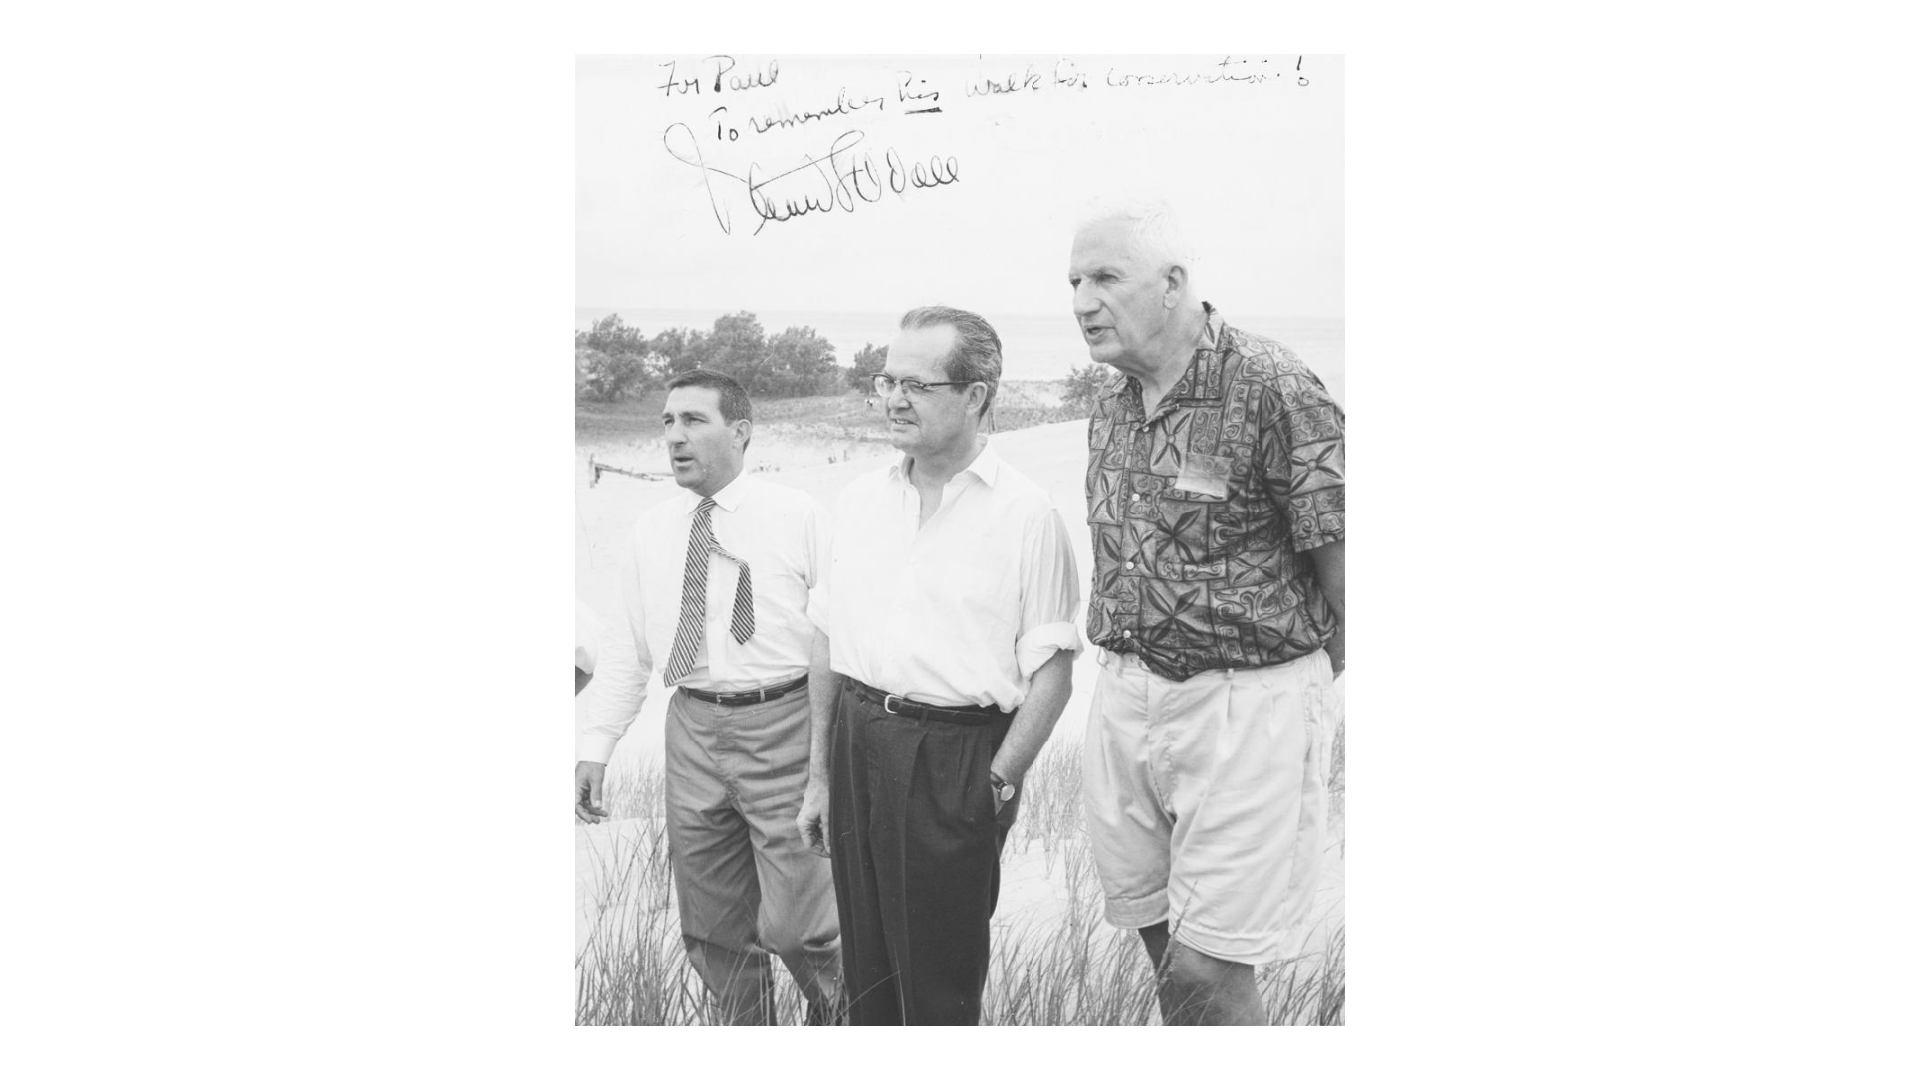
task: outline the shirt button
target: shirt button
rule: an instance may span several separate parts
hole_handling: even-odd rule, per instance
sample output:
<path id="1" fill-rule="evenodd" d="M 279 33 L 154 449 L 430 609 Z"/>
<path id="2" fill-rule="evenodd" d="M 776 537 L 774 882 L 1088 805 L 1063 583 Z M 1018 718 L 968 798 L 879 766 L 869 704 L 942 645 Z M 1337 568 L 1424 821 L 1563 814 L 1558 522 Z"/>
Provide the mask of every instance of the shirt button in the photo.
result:
<path id="1" fill-rule="evenodd" d="M 1131 638 L 1131 630 L 1123 630 L 1123 638 Z"/>
<path id="2" fill-rule="evenodd" d="M 1127 561 L 1125 564 L 1125 569 L 1130 569 L 1134 568 L 1134 561 Z"/>
<path id="3" fill-rule="evenodd" d="M 1135 491 L 1131 497 L 1133 501 L 1138 501 L 1141 497 L 1139 493 Z"/>

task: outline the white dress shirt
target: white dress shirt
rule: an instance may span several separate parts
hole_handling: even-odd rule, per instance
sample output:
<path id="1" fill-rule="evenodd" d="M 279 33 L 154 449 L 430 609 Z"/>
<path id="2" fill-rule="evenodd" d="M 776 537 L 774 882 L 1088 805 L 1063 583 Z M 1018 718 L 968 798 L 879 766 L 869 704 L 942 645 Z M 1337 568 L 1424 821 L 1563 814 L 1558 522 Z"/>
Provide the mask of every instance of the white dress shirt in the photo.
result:
<path id="1" fill-rule="evenodd" d="M 1065 523 L 1042 488 L 1012 469 L 988 446 L 943 488 L 939 509 L 921 526 L 921 498 L 904 471 L 907 458 L 850 482 L 837 501 L 835 536 L 825 597 L 816 596 L 816 617 L 831 636 L 831 668 L 883 691 L 934 705 L 989 705 L 1011 712 L 1024 701 L 1033 673 L 1059 649 L 1077 653 L 1082 646 L 1075 620 L 1080 600 L 1077 571 Z"/>
<path id="2" fill-rule="evenodd" d="M 830 533 L 824 509 L 810 495 L 743 474 L 713 496 L 712 528 L 719 547 L 750 564 L 755 631 L 744 644 L 733 640 L 730 631 L 740 568 L 717 551 L 709 557 L 705 607 L 705 632 L 692 671 L 676 684 L 716 692 L 749 691 L 788 682 L 808 672 L 815 628 L 807 613 L 813 591 L 822 584 Z M 618 574 L 617 613 L 609 619 L 577 744 L 578 760 L 605 762 L 643 704 L 651 671 L 667 664 L 679 623 L 687 549 L 699 495 L 685 489 L 645 512 L 632 527 Z"/>
<path id="3" fill-rule="evenodd" d="M 576 641 L 575 668 L 590 675 L 594 672 L 604 633 L 603 623 L 595 612 L 583 601 L 576 599 Z"/>

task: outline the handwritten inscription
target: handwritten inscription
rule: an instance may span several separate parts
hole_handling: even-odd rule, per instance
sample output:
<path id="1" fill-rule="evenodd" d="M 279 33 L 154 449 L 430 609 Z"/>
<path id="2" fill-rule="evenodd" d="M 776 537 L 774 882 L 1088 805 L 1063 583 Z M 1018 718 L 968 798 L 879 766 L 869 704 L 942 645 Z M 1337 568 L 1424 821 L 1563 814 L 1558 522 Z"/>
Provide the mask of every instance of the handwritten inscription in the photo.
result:
<path id="1" fill-rule="evenodd" d="M 1016 93 L 1023 91 L 1035 91 L 1041 89 L 1043 82 L 1041 76 L 1030 63 L 1024 73 L 1009 74 L 1004 80 L 989 78 L 966 84 L 963 93 L 968 97 Z"/>
<path id="2" fill-rule="evenodd" d="M 927 79 L 916 78 L 911 71 L 900 71 L 897 76 L 896 88 L 900 101 L 913 106 L 906 109 L 906 114 L 911 115 L 919 113 L 938 113 L 942 111 L 938 103 L 941 96 L 939 91 L 928 89 Z"/>
<path id="3" fill-rule="evenodd" d="M 770 175 L 759 162 L 748 163 L 742 173 L 709 163 L 694 130 L 682 122 L 668 126 L 662 137 L 666 150 L 674 159 L 698 170 L 715 220 L 724 233 L 732 234 L 732 209 L 741 193 L 758 222 L 752 231 L 755 235 L 770 222 L 783 222 L 817 213 L 850 212 L 891 195 L 902 197 L 911 189 L 937 188 L 959 182 L 959 165 L 956 157 L 935 155 L 911 165 L 891 146 L 879 154 L 858 149 L 865 140 L 865 131 L 849 130 L 836 137 L 823 154 L 803 153 L 799 164 Z"/>
<path id="4" fill-rule="evenodd" d="M 1261 69 L 1271 61 L 1262 58 L 1256 66 L 1249 60 L 1227 56 L 1216 65 L 1219 70 L 1208 74 L 1170 72 L 1153 74 L 1122 73 L 1110 67 L 1106 74 L 1106 85 L 1116 87 L 1166 85 L 1191 85 L 1227 82 L 1256 84 L 1285 77 L 1284 68 L 1279 74 Z"/>
<path id="5" fill-rule="evenodd" d="M 1084 90 L 1090 85 L 1083 71 L 1079 72 L 1071 60 L 1063 58 L 1055 63 L 1053 74 L 1053 86 L 1071 87 Z"/>
<path id="6" fill-rule="evenodd" d="M 670 99 L 705 98 L 662 132 L 662 143 L 672 158 L 696 170 L 718 227 L 731 236 L 736 210 L 753 215 L 755 235 L 769 223 L 854 210 L 895 197 L 958 183 L 960 172 L 956 156 L 935 154 L 909 161 L 892 146 L 872 147 L 863 129 L 842 130 L 822 148 L 813 133 L 857 123 L 871 128 L 877 115 L 928 116 L 977 99 L 1005 99 L 1066 91 L 1108 93 L 1146 87 L 1309 85 L 1302 55 L 1289 67 L 1282 58 L 1221 57 L 1218 61 L 1156 70 L 1119 64 L 1089 71 L 1067 56 L 1039 59 L 1004 72 L 978 68 L 970 79 L 942 76 L 960 82 L 958 98 L 914 70 L 894 69 L 890 86 L 840 87 L 831 99 L 809 87 L 801 101 L 779 89 L 781 62 L 772 59 L 744 64 L 730 54 L 714 54 L 693 62 L 672 60 L 659 64 L 665 74 L 655 89 Z M 739 157 L 716 161 L 716 155 L 739 154 L 743 134 L 751 145 L 792 145 L 779 136 L 790 133 L 816 149 L 805 151 L 759 149 L 751 162 Z M 883 67 L 870 76 L 876 84 L 889 77 Z M 910 124 L 939 128 L 945 120 Z"/>
<path id="7" fill-rule="evenodd" d="M 821 108 L 792 111 L 783 103 L 775 110 L 746 117 L 749 130 L 757 135 L 778 129 L 790 129 L 826 118 L 849 115 L 870 108 L 885 112 L 888 100 L 883 97 L 851 95 L 843 85 L 839 91 L 833 104 Z M 727 108 L 723 106 L 715 112 L 724 112 Z M 737 131 L 732 137 L 737 138 Z"/>
<path id="8" fill-rule="evenodd" d="M 774 86 L 779 76 L 779 61 L 772 60 L 762 69 L 748 70 L 741 74 L 732 74 L 739 65 L 733 56 L 717 54 L 705 58 L 684 75 L 677 61 L 669 61 L 659 65 L 667 69 L 666 79 L 659 87 L 669 98 L 679 95 L 696 95 L 705 92 L 720 94 L 725 89 L 737 92 Z M 710 74 L 712 83 L 706 82 Z"/>

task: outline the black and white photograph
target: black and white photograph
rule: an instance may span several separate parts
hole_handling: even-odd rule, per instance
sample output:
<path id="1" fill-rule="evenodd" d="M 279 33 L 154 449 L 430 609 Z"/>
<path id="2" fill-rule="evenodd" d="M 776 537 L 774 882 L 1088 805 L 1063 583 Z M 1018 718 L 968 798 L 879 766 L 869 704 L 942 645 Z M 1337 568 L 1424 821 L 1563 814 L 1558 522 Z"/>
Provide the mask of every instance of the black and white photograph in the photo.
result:
<path id="1" fill-rule="evenodd" d="M 576 515 L 575 1018 L 577 1025 L 1343 1025 L 1345 1021 L 1345 277 L 1343 57 L 1303 55 L 584 55 L 577 58 L 573 492 Z"/>

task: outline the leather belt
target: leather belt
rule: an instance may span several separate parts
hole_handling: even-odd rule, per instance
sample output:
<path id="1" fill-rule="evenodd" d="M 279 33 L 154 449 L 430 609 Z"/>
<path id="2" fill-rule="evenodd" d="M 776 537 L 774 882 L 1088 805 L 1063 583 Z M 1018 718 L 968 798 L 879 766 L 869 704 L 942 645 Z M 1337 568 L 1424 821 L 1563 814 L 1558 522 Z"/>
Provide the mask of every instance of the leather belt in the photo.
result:
<path id="1" fill-rule="evenodd" d="M 757 704 L 777 700 L 806 685 L 809 677 L 803 675 L 793 681 L 752 691 L 732 692 L 711 692 L 682 685 L 676 688 L 696 699 L 717 705 L 734 706 Z"/>
<path id="2" fill-rule="evenodd" d="M 901 696 L 887 693 L 856 680 L 849 676 L 844 676 L 847 685 L 859 698 L 891 715 L 902 716 L 915 719 L 932 720 L 974 725 L 982 725 L 1012 718 L 1014 714 L 989 706 L 936 706 L 913 701 Z"/>

